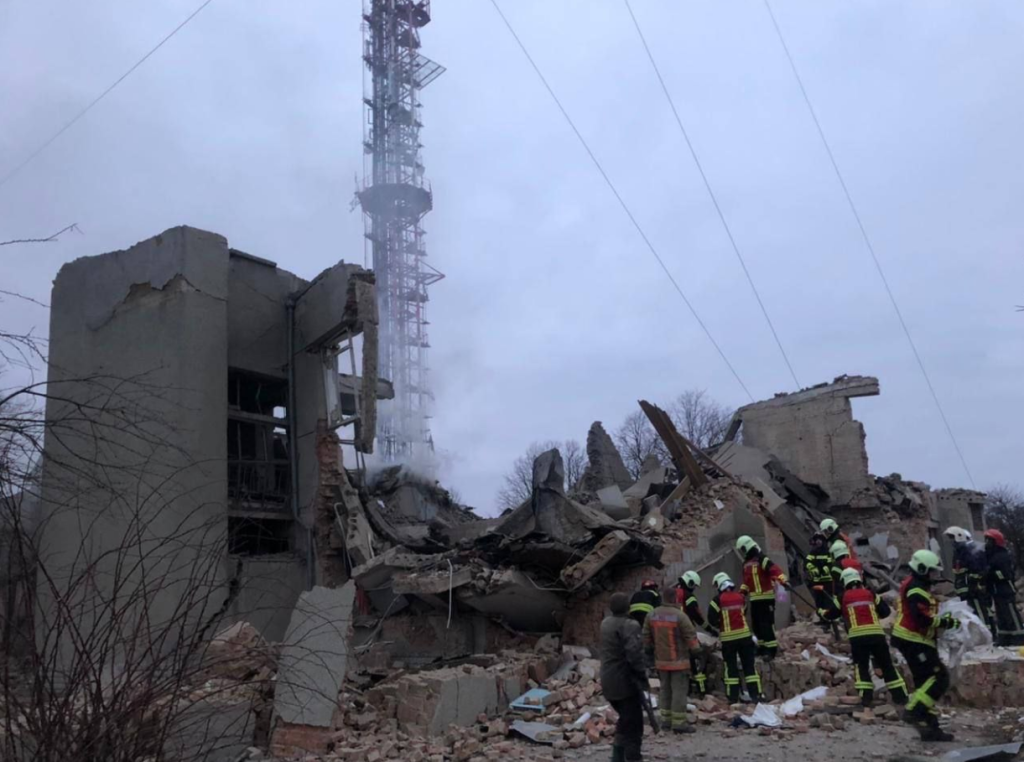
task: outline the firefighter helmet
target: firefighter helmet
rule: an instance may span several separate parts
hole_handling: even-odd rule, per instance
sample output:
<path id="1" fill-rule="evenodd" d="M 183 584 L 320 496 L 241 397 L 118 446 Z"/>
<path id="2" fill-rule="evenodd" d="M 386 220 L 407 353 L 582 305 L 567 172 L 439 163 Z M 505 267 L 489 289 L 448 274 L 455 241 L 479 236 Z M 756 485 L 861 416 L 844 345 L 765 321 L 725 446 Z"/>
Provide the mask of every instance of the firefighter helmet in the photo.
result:
<path id="1" fill-rule="evenodd" d="M 722 591 L 728 587 L 733 587 L 734 584 L 728 574 L 724 572 L 719 572 L 713 579 L 713 585 L 720 591 Z"/>
<path id="2" fill-rule="evenodd" d="M 844 587 L 849 587 L 853 584 L 863 582 L 862 577 L 859 571 L 853 568 L 848 568 L 843 570 L 840 576 L 841 581 Z"/>
<path id="3" fill-rule="evenodd" d="M 818 531 L 811 535 L 810 542 L 811 546 L 816 547 L 821 547 L 825 545 L 827 539 L 824 533 Z"/>
<path id="4" fill-rule="evenodd" d="M 820 522 L 819 529 L 827 535 L 831 535 L 839 530 L 839 525 L 833 518 L 825 518 Z"/>
<path id="5" fill-rule="evenodd" d="M 999 529 L 989 529 L 984 532 L 984 537 L 991 539 L 999 548 L 1006 548 L 1006 540 L 1004 535 Z"/>
<path id="6" fill-rule="evenodd" d="M 930 550 L 917 550 L 911 557 L 909 564 L 912 571 L 921 576 L 925 576 L 932 572 L 942 572 L 942 565 L 939 556 Z"/>
<path id="7" fill-rule="evenodd" d="M 965 543 L 971 540 L 971 534 L 966 529 L 955 526 L 950 526 L 945 530 L 944 535 L 950 538 L 955 543 Z"/>
<path id="8" fill-rule="evenodd" d="M 830 552 L 833 558 L 837 559 L 850 556 L 850 552 L 849 548 L 845 542 L 841 540 L 838 540 L 832 544 L 830 548 Z"/>
<path id="9" fill-rule="evenodd" d="M 759 545 L 748 535 L 743 535 L 736 540 L 736 549 L 740 551 L 745 555 L 749 554 L 751 551 L 760 550 Z"/>
<path id="10" fill-rule="evenodd" d="M 680 577 L 680 581 L 689 588 L 695 588 L 700 587 L 701 583 L 700 575 L 694 571 L 687 571 Z"/>
<path id="11" fill-rule="evenodd" d="M 653 580 L 647 579 L 642 582 L 641 586 L 641 590 L 651 590 L 657 592 L 659 588 L 657 583 Z"/>

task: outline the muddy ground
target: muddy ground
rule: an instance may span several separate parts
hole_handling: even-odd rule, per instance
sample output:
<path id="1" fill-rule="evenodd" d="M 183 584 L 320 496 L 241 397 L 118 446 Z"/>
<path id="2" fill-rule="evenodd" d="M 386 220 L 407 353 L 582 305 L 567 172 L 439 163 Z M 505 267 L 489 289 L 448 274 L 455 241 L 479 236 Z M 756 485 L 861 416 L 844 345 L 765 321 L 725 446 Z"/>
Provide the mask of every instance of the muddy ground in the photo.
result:
<path id="1" fill-rule="evenodd" d="M 828 760 L 832 762 L 863 762 L 867 760 L 886 760 L 906 755 L 937 757 L 952 749 L 1008 742 L 1024 730 L 1018 719 L 1024 713 L 1015 710 L 1003 713 L 976 711 L 959 711 L 946 717 L 942 724 L 956 736 L 956 741 L 948 744 L 922 744 L 915 729 L 898 722 L 883 722 L 873 725 L 848 724 L 841 732 L 809 729 L 804 732 L 784 731 L 765 736 L 755 729 L 731 730 L 725 725 L 703 725 L 692 735 L 665 734 L 645 737 L 644 756 L 645 760 L 699 760 L 703 762 L 794 762 L 798 760 Z M 611 746 L 591 746 L 565 752 L 564 759 L 573 762 L 607 762 L 611 756 Z M 536 758 L 542 761 L 546 757 L 542 751 Z"/>

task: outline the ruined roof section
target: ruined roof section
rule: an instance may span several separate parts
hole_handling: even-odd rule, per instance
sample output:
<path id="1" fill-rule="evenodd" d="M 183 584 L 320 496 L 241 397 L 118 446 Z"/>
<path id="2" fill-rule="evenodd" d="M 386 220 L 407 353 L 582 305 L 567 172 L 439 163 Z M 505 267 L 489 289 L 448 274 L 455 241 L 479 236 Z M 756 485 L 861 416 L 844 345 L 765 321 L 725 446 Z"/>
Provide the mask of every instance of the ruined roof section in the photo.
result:
<path id="1" fill-rule="evenodd" d="M 872 480 L 869 474 L 864 427 L 853 418 L 850 398 L 879 395 L 879 379 L 867 376 L 841 376 L 829 384 L 823 384 L 742 407 L 737 412 L 727 438 L 734 440 L 742 424 L 744 444 L 761 450 L 780 459 L 791 471 L 805 481 L 820 486 L 829 496 L 831 505 L 874 505 Z"/>

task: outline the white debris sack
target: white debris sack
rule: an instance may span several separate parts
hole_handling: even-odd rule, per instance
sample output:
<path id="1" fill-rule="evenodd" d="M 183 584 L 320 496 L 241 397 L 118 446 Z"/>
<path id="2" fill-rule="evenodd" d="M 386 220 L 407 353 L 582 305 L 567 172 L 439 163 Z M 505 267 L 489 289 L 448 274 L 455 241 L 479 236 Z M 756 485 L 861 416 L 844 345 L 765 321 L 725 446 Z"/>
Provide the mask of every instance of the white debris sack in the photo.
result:
<path id="1" fill-rule="evenodd" d="M 940 656 L 951 670 L 956 670 L 961 664 L 966 653 L 975 649 L 982 649 L 992 646 L 993 640 L 991 632 L 984 622 L 974 612 L 966 602 L 958 599 L 943 602 L 939 608 L 939 615 L 952 614 L 960 623 L 960 628 L 943 630 L 937 641 Z"/>
<path id="2" fill-rule="evenodd" d="M 784 717 L 794 717 L 804 710 L 804 701 L 810 702 L 822 699 L 827 695 L 827 687 L 820 686 L 804 692 L 784 702 L 781 706 L 781 710 Z"/>
<path id="3" fill-rule="evenodd" d="M 771 727 L 781 727 L 782 721 L 777 712 L 776 707 L 767 704 L 759 703 L 752 714 L 748 716 L 740 716 L 741 721 L 752 727 L 762 726 Z"/>

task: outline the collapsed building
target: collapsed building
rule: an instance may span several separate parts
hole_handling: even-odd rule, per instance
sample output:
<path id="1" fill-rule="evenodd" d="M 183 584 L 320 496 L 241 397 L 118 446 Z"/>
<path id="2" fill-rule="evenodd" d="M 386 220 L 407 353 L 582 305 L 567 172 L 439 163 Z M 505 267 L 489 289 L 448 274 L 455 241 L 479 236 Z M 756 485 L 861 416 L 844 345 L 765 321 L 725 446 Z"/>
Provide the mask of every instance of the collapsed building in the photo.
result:
<path id="1" fill-rule="evenodd" d="M 62 581 L 77 597 L 109 596 L 112 590 L 141 589 L 150 625 L 174 619 L 182 591 L 200 582 L 216 594 L 197 608 L 203 632 L 234 622 L 247 644 L 277 642 L 272 670 L 261 660 L 261 739 L 279 752 L 324 750 L 367 719 L 415 737 L 503 712 L 526 690 L 566 676 L 564 655 L 589 656 L 611 593 L 636 589 L 646 577 L 670 586 L 683 571 L 742 573 L 734 538 L 750 534 L 770 556 L 787 563 L 796 582 L 811 533 L 825 514 L 838 519 L 879 581 L 891 585 L 901 562 L 920 546 L 943 550 L 938 534 L 948 523 L 982 530 L 984 494 L 967 490 L 931 490 L 926 484 L 870 475 L 863 426 L 853 418 L 851 399 L 879 394 L 877 378 L 852 376 L 739 408 L 723 442 L 703 452 L 684 437 L 660 407 L 639 403 L 671 456 L 666 464 L 650 457 L 634 481 L 600 422 L 587 433 L 587 467 L 577 485 L 567 485 L 559 451 L 544 452 L 534 463 L 531 495 L 498 518 L 480 518 L 435 482 L 398 465 L 366 469 L 364 456 L 373 452 L 376 406 L 393 392 L 376 371 L 377 318 L 373 274 L 341 262 L 309 282 L 229 245 L 223 237 L 190 228 L 175 228 L 124 251 L 78 260 L 61 269 L 53 288 L 49 384 L 62 392 L 49 399 L 38 548 L 47 572 L 36 591 L 42 619 L 61 606 Z M 777 606 L 777 626 L 786 627 L 801 611 L 800 599 Z M 786 689 L 821 676 L 805 669 Z M 521 658 L 522 651 L 552 653 L 554 657 Z M 86 593 L 75 583 L 78 574 L 90 578 Z M 348 706 L 353 691 L 368 691 Z"/>

